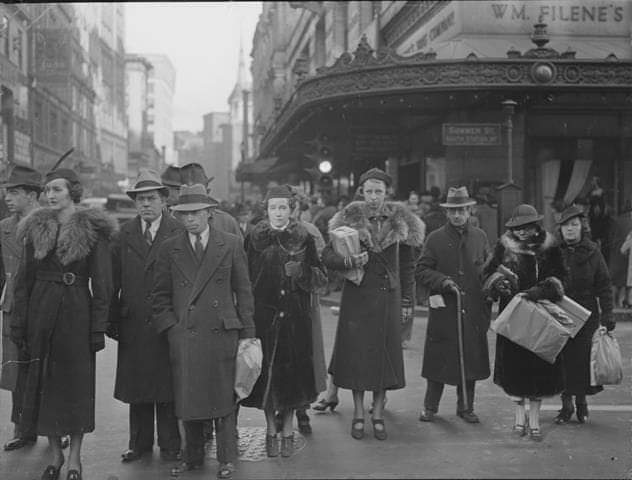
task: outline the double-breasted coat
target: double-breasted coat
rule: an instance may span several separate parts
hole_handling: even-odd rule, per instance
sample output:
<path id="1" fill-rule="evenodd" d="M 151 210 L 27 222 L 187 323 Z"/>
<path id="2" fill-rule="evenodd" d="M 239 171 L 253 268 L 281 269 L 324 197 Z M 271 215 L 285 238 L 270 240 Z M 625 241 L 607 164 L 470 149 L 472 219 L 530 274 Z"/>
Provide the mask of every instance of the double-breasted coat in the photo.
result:
<path id="1" fill-rule="evenodd" d="M 184 232 L 166 240 L 160 247 L 157 258 L 152 296 L 153 324 L 158 332 L 167 332 L 173 378 L 176 415 L 184 421 L 224 417 L 232 412 L 235 407 L 234 385 L 238 339 L 255 337 L 253 317 L 254 304 L 246 256 L 239 237 L 211 228 L 207 246 L 201 264 L 197 261 L 190 242 L 188 233 Z"/>
<path id="2" fill-rule="evenodd" d="M 401 333 L 401 299 L 404 297 L 412 301 L 414 297 L 414 273 L 416 254 L 423 240 L 423 230 L 420 219 L 400 203 L 388 202 L 373 216 L 364 201 L 357 201 L 349 204 L 332 218 L 329 224 L 330 232 L 340 226 L 347 226 L 358 230 L 362 249 L 370 254 L 368 262 L 364 267 L 364 276 L 360 285 L 344 280 L 335 344 L 329 368 L 335 385 L 342 388 L 363 391 L 399 389 L 405 386 Z M 335 252 L 330 242 L 323 251 L 322 260 L 326 267 L 336 270 L 345 270 L 344 259 Z"/>
<path id="3" fill-rule="evenodd" d="M 490 302 L 486 301 L 482 292 L 483 286 L 482 270 L 489 253 L 488 241 L 485 232 L 469 223 L 464 226 L 463 232 L 459 233 L 455 227 L 448 223 L 429 234 L 416 269 L 416 279 L 429 290 L 429 295 L 441 294 L 446 307 L 430 308 L 423 359 L 422 376 L 430 380 L 451 385 L 459 385 L 460 379 L 457 328 L 457 300 L 454 293 L 444 291 L 441 286 L 445 280 L 450 279 L 456 282 L 462 292 L 462 312 L 465 374 L 466 380 L 481 380 L 489 377 L 490 373 L 487 332 L 490 321 Z"/>
<path id="4" fill-rule="evenodd" d="M 117 226 L 116 222 L 101 210 L 77 208 L 65 223 L 60 224 L 57 211 L 47 207 L 34 210 L 18 224 L 18 239 L 25 241 L 25 249 L 16 281 L 14 315 L 12 319 L 12 338 L 27 340 L 29 363 L 23 399 L 23 411 L 19 426 L 23 431 L 34 427 L 39 436 L 60 436 L 94 431 L 95 395 L 95 355 L 92 344 L 102 341 L 107 325 L 112 286 L 110 243 Z"/>
<path id="5" fill-rule="evenodd" d="M 611 284 L 609 272 L 604 259 L 598 246 L 584 235 L 581 241 L 577 245 L 572 245 L 562 242 L 561 247 L 569 275 L 566 285 L 566 295 L 592 312 L 590 317 L 574 338 L 569 339 L 561 353 L 562 363 L 565 375 L 565 392 L 572 395 L 594 394 L 601 391 L 603 387 L 590 385 L 590 360 L 593 334 L 599 326 L 600 322 L 605 323 L 612 320 L 613 300 Z"/>
<path id="6" fill-rule="evenodd" d="M 118 400 L 131 404 L 138 403 L 173 402 L 172 372 L 169 357 L 169 348 L 166 335 L 157 332 L 152 324 L 151 293 L 158 250 L 161 244 L 168 238 L 182 231 L 182 224 L 168 215 L 162 215 L 159 227 L 150 246 L 143 237 L 140 217 L 135 217 L 123 225 L 113 244 L 113 273 L 115 292 L 110 317 L 118 332 L 118 357 L 114 395 Z"/>
<path id="7" fill-rule="evenodd" d="M 22 245 L 17 242 L 16 233 L 18 221 L 18 216 L 13 215 L 0 221 L 0 244 L 3 276 L 0 281 L 2 286 L 2 296 L 0 300 L 2 311 L 2 360 L 0 372 L 0 388 L 11 391 L 17 390 L 19 360 L 24 360 L 17 347 L 10 338 L 10 330 L 11 318 L 14 306 L 14 299 L 15 277 L 23 251 Z"/>

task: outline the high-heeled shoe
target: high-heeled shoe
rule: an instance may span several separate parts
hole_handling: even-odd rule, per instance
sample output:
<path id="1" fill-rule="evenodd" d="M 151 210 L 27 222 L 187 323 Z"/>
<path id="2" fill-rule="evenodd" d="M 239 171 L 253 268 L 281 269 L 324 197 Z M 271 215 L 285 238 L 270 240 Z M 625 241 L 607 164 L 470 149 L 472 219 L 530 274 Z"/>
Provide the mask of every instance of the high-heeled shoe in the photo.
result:
<path id="1" fill-rule="evenodd" d="M 52 465 L 48 465 L 42 474 L 41 479 L 42 480 L 58 480 L 60 475 L 60 471 L 63 465 L 64 465 L 64 461 L 62 461 L 62 463 L 58 466 Z"/>
<path id="2" fill-rule="evenodd" d="M 529 427 L 529 438 L 534 441 L 538 442 L 542 441 L 542 435 L 541 431 L 539 427 L 533 428 Z"/>
<path id="3" fill-rule="evenodd" d="M 583 404 L 576 404 L 576 413 L 578 421 L 583 424 L 587 422 L 589 416 L 588 407 L 586 403 L 581 403 Z"/>
<path id="4" fill-rule="evenodd" d="M 351 435 L 354 439 L 361 440 L 364 436 L 364 418 L 354 418 L 352 422 L 351 431 Z"/>
<path id="5" fill-rule="evenodd" d="M 66 480 L 82 480 L 81 468 L 78 470 L 74 469 L 70 469 L 68 470 Z"/>
<path id="6" fill-rule="evenodd" d="M 303 434 L 312 434 L 312 428 L 310 423 L 310 419 L 305 410 L 297 409 L 296 412 L 297 423 L 299 432 Z"/>
<path id="7" fill-rule="evenodd" d="M 565 424 L 569 422 L 574 412 L 574 409 L 571 405 L 571 408 L 564 407 L 558 411 L 558 415 L 554 418 L 554 423 L 561 425 Z"/>
<path id="8" fill-rule="evenodd" d="M 266 442 L 265 442 L 267 457 L 277 457 L 279 454 L 279 446 L 278 439 L 277 435 L 272 435 L 266 434 Z"/>
<path id="9" fill-rule="evenodd" d="M 292 433 L 291 435 L 287 436 L 282 436 L 281 441 L 281 456 L 285 458 L 290 457 L 294 450 L 294 437 Z"/>
<path id="10" fill-rule="evenodd" d="M 373 429 L 374 433 L 374 437 L 379 440 L 386 440 L 387 436 L 383 419 L 372 419 Z"/>
<path id="11" fill-rule="evenodd" d="M 333 400 L 328 400 L 324 398 L 322 398 L 314 405 L 312 407 L 313 411 L 314 410 L 323 412 L 326 411 L 328 407 L 332 413 L 333 412 L 337 406 L 339 402 L 340 401 L 336 398 Z"/>

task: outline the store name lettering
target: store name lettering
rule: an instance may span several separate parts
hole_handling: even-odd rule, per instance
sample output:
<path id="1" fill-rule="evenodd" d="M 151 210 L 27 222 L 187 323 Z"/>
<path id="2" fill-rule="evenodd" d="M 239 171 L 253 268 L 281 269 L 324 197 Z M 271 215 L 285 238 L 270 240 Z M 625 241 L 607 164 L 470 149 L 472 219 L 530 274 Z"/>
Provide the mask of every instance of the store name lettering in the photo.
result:
<path id="1" fill-rule="evenodd" d="M 455 25 L 455 13 L 453 10 L 444 18 L 429 30 L 429 32 L 420 38 L 412 45 L 407 50 L 407 52 L 417 51 L 422 50 L 428 46 L 428 44 Z"/>
<path id="2" fill-rule="evenodd" d="M 539 19 L 544 22 L 556 21 L 567 22 L 598 22 L 603 23 L 612 21 L 617 22 L 623 21 L 624 15 L 624 7 L 620 5 L 616 6 L 612 4 L 599 6 L 573 5 L 540 5 L 538 9 L 534 13 L 536 18 L 532 19 L 527 13 L 527 3 L 520 4 L 494 3 L 491 6 L 493 14 L 496 19 L 525 20 L 532 20 Z"/>

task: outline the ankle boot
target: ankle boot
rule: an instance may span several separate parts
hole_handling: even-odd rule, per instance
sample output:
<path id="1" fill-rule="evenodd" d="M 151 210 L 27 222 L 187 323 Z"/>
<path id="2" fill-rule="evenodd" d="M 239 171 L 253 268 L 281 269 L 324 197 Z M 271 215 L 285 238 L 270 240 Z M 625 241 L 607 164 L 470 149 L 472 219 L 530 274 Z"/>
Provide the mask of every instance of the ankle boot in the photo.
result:
<path id="1" fill-rule="evenodd" d="M 586 423 L 588 420 L 589 414 L 588 410 L 587 403 L 576 403 L 577 418 L 580 424 L 581 423 Z"/>
<path id="2" fill-rule="evenodd" d="M 562 408 L 558 411 L 558 415 L 555 417 L 554 422 L 561 425 L 569 422 L 571 417 L 574 412 L 572 401 L 572 396 L 562 394 L 561 398 L 562 402 Z"/>

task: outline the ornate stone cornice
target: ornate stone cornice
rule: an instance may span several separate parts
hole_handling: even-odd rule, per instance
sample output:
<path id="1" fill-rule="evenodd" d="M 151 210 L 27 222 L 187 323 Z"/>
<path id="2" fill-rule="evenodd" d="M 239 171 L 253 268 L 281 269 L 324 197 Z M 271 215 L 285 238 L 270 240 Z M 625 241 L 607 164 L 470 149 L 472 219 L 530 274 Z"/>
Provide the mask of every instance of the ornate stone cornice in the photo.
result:
<path id="1" fill-rule="evenodd" d="M 402 57 L 390 50 L 380 50 L 376 55 L 363 37 L 354 54 L 344 53 L 329 67 L 320 68 L 315 75 L 302 80 L 291 97 L 279 111 L 277 117 L 263 137 L 260 150 L 265 156 L 284 137 L 299 127 L 311 114 L 314 106 L 356 98 L 360 95 L 376 95 L 397 92 L 403 94 L 407 93 L 498 89 L 522 91 L 546 87 L 551 90 L 569 90 L 586 89 L 615 90 L 628 89 L 632 83 L 632 60 L 618 60 L 613 54 L 603 59 L 574 59 L 574 52 L 561 54 L 542 45 L 523 54 L 515 50 L 507 52 L 507 58 L 489 59 L 469 55 L 466 59 L 448 60 L 437 60 L 434 52 L 420 53 L 411 57 Z"/>
<path id="2" fill-rule="evenodd" d="M 431 1 L 427 0 L 421 1 L 417 0 L 408 2 L 401 9 L 381 30 L 387 45 L 393 46 L 398 44 L 406 35 L 409 31 L 422 25 L 432 18 L 434 18 L 438 12 L 450 3 L 449 1 Z"/>

